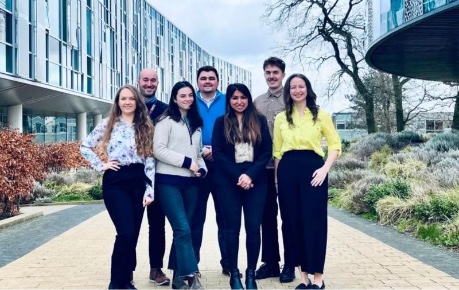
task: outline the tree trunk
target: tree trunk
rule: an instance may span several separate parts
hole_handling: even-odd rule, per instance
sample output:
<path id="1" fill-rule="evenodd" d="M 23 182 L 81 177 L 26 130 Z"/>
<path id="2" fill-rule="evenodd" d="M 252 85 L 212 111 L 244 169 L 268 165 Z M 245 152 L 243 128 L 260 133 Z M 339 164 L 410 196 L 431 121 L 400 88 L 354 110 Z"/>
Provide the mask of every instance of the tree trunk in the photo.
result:
<path id="1" fill-rule="evenodd" d="M 400 80 L 401 79 L 397 76 L 392 74 L 392 83 L 393 87 L 394 97 L 396 124 L 397 132 L 402 132 L 405 128 L 404 116 L 402 99 L 403 95 L 402 94 L 402 86 Z"/>
<path id="2" fill-rule="evenodd" d="M 452 127 L 451 125 L 452 130 L 459 131 L 459 92 L 458 92 L 455 99 L 455 104 L 454 109 L 453 116 Z"/>
<path id="3" fill-rule="evenodd" d="M 355 74 L 354 73 L 353 78 L 357 90 L 363 97 L 365 102 L 364 103 L 365 114 L 367 127 L 367 131 L 369 134 L 377 132 L 376 124 L 375 120 L 374 111 L 374 102 L 372 94 L 371 94 L 363 83 L 359 76 Z"/>

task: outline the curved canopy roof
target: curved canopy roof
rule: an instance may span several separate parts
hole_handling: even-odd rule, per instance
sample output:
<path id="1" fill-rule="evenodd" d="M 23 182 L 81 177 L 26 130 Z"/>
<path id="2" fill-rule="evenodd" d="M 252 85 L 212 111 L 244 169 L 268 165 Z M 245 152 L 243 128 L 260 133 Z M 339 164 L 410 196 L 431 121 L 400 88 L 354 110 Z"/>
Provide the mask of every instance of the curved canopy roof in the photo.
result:
<path id="1" fill-rule="evenodd" d="M 442 9 L 438 9 L 413 20 L 388 33 L 373 43 L 367 52 L 366 56 L 366 60 L 369 65 L 377 69 L 393 74 L 421 79 L 439 81 L 448 81 L 459 82 L 459 2 Z"/>

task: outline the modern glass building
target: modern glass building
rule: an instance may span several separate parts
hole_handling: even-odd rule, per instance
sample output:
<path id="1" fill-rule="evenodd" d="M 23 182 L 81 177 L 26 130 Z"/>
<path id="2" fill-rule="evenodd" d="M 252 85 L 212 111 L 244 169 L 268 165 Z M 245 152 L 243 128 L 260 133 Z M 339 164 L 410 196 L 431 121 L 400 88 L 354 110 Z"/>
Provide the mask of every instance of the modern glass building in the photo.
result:
<path id="1" fill-rule="evenodd" d="M 459 0 L 368 0 L 368 49 L 366 55 L 366 62 L 374 68 L 393 74 L 427 80 L 457 82 L 459 81 Z"/>
<path id="2" fill-rule="evenodd" d="M 210 65 L 216 67 L 220 75 L 220 89 L 232 82 L 242 82 L 251 87 L 251 76 L 250 72 L 209 54 L 181 31 L 144 0 L 0 0 L 0 126 L 8 125 L 24 132 L 35 134 L 37 141 L 47 142 L 83 139 L 110 109 L 117 88 L 125 84 L 136 84 L 140 70 L 147 67 L 157 69 L 159 80 L 157 98 L 167 102 L 172 85 L 177 81 L 187 80 L 196 85 L 196 73 L 199 66 Z"/>

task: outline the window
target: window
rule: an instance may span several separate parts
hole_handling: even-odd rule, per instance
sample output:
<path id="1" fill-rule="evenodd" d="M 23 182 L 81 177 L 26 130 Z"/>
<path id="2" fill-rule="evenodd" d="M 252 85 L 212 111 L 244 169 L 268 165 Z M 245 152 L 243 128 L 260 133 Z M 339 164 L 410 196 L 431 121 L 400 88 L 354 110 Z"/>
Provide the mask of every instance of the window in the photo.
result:
<path id="1" fill-rule="evenodd" d="M 444 122 L 441 120 L 426 120 L 426 133 L 432 133 L 443 132 L 444 128 Z"/>
<path id="2" fill-rule="evenodd" d="M 91 10 L 88 8 L 87 7 L 86 16 L 86 21 L 87 31 L 86 37 L 87 45 L 86 50 L 87 48 L 87 54 L 90 56 L 92 56 L 92 14 Z"/>

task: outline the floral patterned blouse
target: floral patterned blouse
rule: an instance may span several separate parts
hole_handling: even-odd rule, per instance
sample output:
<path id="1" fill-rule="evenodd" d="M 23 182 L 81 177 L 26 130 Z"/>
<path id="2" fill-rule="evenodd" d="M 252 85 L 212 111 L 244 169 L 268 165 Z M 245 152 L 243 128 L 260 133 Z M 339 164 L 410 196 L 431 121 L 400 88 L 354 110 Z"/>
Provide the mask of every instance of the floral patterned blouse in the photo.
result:
<path id="1" fill-rule="evenodd" d="M 108 160 L 117 160 L 121 166 L 123 166 L 135 163 L 141 163 L 145 165 L 145 175 L 151 180 L 153 186 L 154 182 L 155 168 L 154 157 L 149 157 L 145 158 L 137 155 L 135 143 L 135 131 L 133 126 L 128 124 L 121 118 L 117 121 L 113 128 L 108 146 L 107 147 Z M 96 171 L 102 171 L 104 163 L 93 150 L 102 138 L 108 122 L 108 119 L 104 119 L 86 138 L 82 143 L 80 147 L 81 154 L 91 165 Z M 144 197 L 154 197 L 154 189 L 148 183 Z"/>

